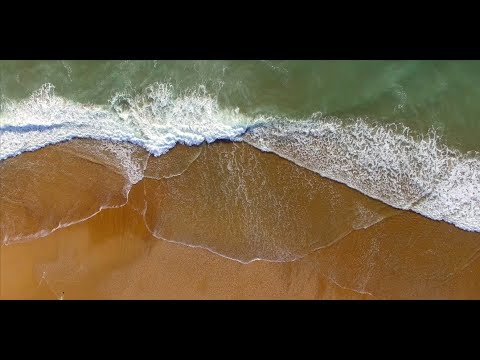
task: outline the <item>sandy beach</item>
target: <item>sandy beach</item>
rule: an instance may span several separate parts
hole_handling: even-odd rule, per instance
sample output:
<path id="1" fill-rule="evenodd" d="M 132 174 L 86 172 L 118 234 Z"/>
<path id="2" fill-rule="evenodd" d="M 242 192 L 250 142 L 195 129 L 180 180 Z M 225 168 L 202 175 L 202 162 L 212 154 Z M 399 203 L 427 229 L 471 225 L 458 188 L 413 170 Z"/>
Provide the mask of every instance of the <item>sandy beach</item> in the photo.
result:
<path id="1" fill-rule="evenodd" d="M 313 173 L 273 154 L 263 152 L 244 143 L 219 142 L 198 147 L 178 146 L 164 157 L 154 158 L 141 148 L 135 148 L 133 157 L 145 167 L 145 178 L 132 185 L 119 170 L 121 166 L 105 152 L 102 156 L 88 149 L 98 149 L 98 142 L 91 140 L 73 140 L 17 156 L 0 162 L 1 227 L 0 298 L 5 299 L 429 299 L 480 298 L 480 234 L 461 230 L 447 223 L 431 220 L 413 212 L 395 209 L 346 186 Z"/>

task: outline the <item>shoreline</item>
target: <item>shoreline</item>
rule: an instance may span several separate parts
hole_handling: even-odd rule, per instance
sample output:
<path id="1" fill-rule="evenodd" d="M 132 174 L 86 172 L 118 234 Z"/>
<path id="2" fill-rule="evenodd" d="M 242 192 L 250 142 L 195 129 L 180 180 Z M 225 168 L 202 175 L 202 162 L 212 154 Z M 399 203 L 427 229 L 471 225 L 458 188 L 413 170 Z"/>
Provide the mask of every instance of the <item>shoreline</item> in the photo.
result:
<path id="1" fill-rule="evenodd" d="M 429 219 L 413 212 L 394 209 L 338 182 L 324 178 L 274 154 L 264 152 L 244 143 L 221 142 L 193 148 L 179 146 L 164 156 L 145 162 L 149 176 L 132 186 L 118 172 L 121 168 L 109 154 L 102 154 L 97 163 L 90 161 L 75 149 L 97 149 L 97 141 L 77 140 L 20 155 L 12 161 L 2 162 L 2 207 L 9 218 L 2 217 L 0 231 L 26 231 L 45 224 L 53 224 L 58 220 L 87 214 L 99 204 L 120 205 L 101 210 L 87 219 L 57 230 L 42 238 L 1 246 L 1 298 L 245 298 L 353 298 L 480 298 L 480 284 L 475 276 L 480 270 L 480 234 L 459 229 L 448 223 Z M 264 259 L 245 264 L 228 259 L 229 254 L 240 259 L 253 259 L 259 254 Z M 147 153 L 141 150 L 131 153 L 142 161 Z M 169 240 L 159 240 L 151 235 L 145 224 L 157 235 Z M 271 258 L 286 262 L 271 262 Z"/>

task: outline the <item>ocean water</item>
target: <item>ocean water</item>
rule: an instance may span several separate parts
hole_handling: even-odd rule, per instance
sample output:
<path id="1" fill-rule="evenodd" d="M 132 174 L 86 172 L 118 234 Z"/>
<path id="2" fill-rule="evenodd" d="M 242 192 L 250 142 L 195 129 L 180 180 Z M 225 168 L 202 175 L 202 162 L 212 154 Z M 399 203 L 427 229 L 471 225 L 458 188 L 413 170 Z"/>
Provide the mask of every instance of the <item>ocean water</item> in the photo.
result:
<path id="1" fill-rule="evenodd" d="M 181 166 L 161 163 L 162 156 L 177 144 L 192 146 L 223 140 L 247 143 L 263 151 L 272 152 L 300 166 L 337 181 L 396 208 L 412 210 L 432 219 L 446 221 L 464 230 L 480 232 L 480 88 L 480 61 L 352 61 L 0 61 L 0 161 L 53 144 L 76 138 L 91 138 L 106 141 L 103 149 L 98 149 L 98 156 L 107 153 L 116 159 L 118 172 L 131 184 L 165 171 L 168 176 L 177 176 L 185 169 Z M 138 144 L 159 159 L 156 170 L 146 169 L 145 158 L 137 161 L 126 143 Z M 196 155 L 187 161 L 187 166 L 196 159 Z"/>

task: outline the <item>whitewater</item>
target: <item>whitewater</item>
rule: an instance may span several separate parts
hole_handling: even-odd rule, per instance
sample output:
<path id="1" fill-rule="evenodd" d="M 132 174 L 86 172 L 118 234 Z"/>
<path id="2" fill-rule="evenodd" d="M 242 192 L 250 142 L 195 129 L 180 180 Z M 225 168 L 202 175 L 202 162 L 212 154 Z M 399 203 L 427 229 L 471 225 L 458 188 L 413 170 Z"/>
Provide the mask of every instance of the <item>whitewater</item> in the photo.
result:
<path id="1" fill-rule="evenodd" d="M 468 231 L 480 232 L 480 154 L 476 152 L 464 153 L 446 146 L 435 128 L 424 134 L 417 133 L 402 124 L 379 124 L 375 120 L 361 117 L 342 119 L 317 113 L 305 118 L 297 119 L 270 113 L 254 116 L 243 115 L 238 108 L 226 109 L 220 106 L 218 100 L 201 86 L 180 92 L 171 84 L 157 82 L 138 93 L 115 93 L 106 105 L 77 103 L 56 95 L 53 84 L 45 84 L 28 98 L 20 101 L 3 98 L 0 104 L 0 160 L 5 160 L 27 151 L 33 151 L 49 145 L 77 138 L 87 138 L 137 144 L 156 157 L 165 154 L 178 143 L 193 146 L 220 140 L 244 141 L 263 151 L 272 152 L 320 175 L 335 180 L 396 208 L 414 211 L 435 220 L 442 220 Z M 142 180 L 145 167 L 132 165 L 132 160 L 119 150 L 117 157 L 122 166 L 124 176 L 132 184 Z"/>

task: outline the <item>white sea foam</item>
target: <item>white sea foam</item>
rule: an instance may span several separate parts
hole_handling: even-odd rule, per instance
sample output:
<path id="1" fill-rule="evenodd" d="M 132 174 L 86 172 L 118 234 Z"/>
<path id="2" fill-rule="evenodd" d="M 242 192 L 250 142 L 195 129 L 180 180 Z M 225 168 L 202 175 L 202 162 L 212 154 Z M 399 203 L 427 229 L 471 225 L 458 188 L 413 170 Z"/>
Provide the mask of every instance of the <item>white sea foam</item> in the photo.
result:
<path id="1" fill-rule="evenodd" d="M 0 160 L 73 138 L 91 138 L 103 140 L 124 141 L 139 145 L 157 156 L 165 153 L 177 143 L 196 145 L 221 139 L 245 141 L 264 151 L 270 151 L 329 178 L 334 179 L 397 208 L 413 210 L 433 219 L 444 220 L 468 231 L 480 231 L 480 154 L 464 154 L 446 147 L 434 131 L 422 136 L 412 135 L 409 129 L 401 125 L 375 125 L 365 119 L 350 119 L 346 121 L 318 116 L 303 120 L 280 119 L 272 117 L 249 118 L 234 110 L 222 109 L 216 100 L 200 88 L 178 95 L 170 84 L 153 84 L 137 95 L 117 93 L 106 106 L 79 104 L 55 95 L 53 85 L 47 84 L 24 101 L 3 100 L 0 114 Z M 143 178 L 143 168 L 138 166 L 126 175 L 131 184 Z M 129 154 L 118 153 L 119 157 L 131 158 Z"/>
<path id="2" fill-rule="evenodd" d="M 435 220 L 443 220 L 469 231 L 480 231 L 480 154 L 463 154 L 442 145 L 441 140 L 433 130 L 424 135 L 411 135 L 409 129 L 401 125 L 373 125 L 362 119 L 352 119 L 347 122 L 332 118 L 325 118 L 312 121 L 296 121 L 286 120 L 271 122 L 266 127 L 257 127 L 242 136 L 243 140 L 265 151 L 270 151 L 331 179 L 341 182 L 370 196 L 397 208 L 413 210 Z"/>
<path id="3" fill-rule="evenodd" d="M 203 92 L 201 88 L 182 95 L 175 95 L 172 86 L 167 84 L 156 84 L 149 87 L 143 92 L 135 96 L 124 94 L 116 94 L 111 100 L 109 106 L 89 105 L 79 104 L 54 95 L 54 86 L 46 83 L 41 89 L 33 93 L 28 99 L 18 102 L 5 100 L 0 115 L 0 160 L 17 155 L 25 151 L 32 151 L 48 145 L 76 138 L 90 138 L 102 140 L 127 141 L 141 146 L 157 156 L 165 153 L 178 142 L 188 145 L 198 145 L 204 142 L 212 142 L 219 139 L 233 139 L 244 132 L 251 124 L 248 119 L 233 111 L 221 110 L 216 100 Z"/>

